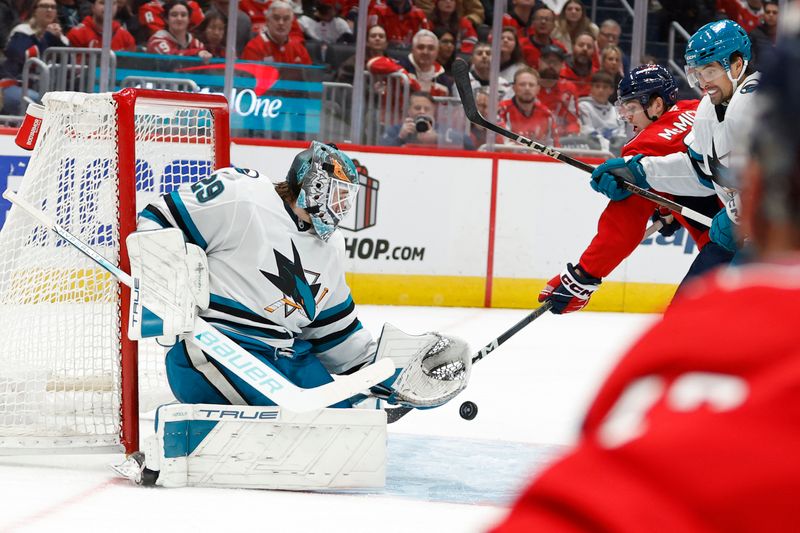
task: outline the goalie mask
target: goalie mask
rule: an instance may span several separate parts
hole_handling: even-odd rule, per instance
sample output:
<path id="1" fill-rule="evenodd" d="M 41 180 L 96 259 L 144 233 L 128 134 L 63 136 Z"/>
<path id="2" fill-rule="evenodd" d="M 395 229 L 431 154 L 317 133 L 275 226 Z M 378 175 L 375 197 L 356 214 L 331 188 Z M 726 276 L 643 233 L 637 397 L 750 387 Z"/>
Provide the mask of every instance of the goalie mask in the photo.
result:
<path id="1" fill-rule="evenodd" d="M 298 154 L 295 158 L 287 176 L 287 181 L 297 193 L 297 205 L 307 211 L 310 216 L 315 232 L 323 241 L 327 241 L 355 204 L 359 183 L 358 173 L 355 165 L 349 157 L 333 145 L 328 145 L 314 141 L 309 148 Z"/>

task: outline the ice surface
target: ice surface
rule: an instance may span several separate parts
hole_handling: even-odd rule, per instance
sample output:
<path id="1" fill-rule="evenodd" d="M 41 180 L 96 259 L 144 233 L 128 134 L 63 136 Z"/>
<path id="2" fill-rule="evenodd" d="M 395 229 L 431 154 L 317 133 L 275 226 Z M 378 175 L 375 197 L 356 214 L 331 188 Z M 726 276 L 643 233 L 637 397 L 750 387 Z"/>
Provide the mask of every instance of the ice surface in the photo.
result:
<path id="1" fill-rule="evenodd" d="M 425 532 L 448 533 L 483 531 L 501 518 L 518 490 L 538 471 L 564 451 L 576 438 L 581 416 L 606 373 L 639 333 L 655 320 L 656 316 L 582 312 L 565 316 L 544 315 L 476 365 L 469 387 L 454 401 L 438 409 L 411 413 L 390 427 L 387 487 L 381 491 L 340 494 L 295 493 L 272 491 L 205 489 L 152 489 L 137 487 L 114 477 L 107 464 L 121 461 L 121 456 L 0 457 L 0 532 L 13 531 L 217 532 L 241 530 L 279 532 Z M 438 330 L 465 338 L 475 350 L 520 320 L 527 311 L 460 308 L 360 307 L 363 325 L 377 336 L 385 320 L 410 333 Z M 479 413 L 473 421 L 464 421 L 457 415 L 460 403 L 468 399 L 478 403 Z"/>

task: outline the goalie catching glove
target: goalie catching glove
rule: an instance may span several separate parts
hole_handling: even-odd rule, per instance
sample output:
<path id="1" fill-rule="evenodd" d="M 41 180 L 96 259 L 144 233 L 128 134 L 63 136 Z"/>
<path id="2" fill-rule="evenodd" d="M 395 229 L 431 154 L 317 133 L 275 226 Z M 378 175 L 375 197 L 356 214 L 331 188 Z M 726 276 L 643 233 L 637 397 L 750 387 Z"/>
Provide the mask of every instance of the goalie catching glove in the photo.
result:
<path id="1" fill-rule="evenodd" d="M 601 285 L 601 279 L 592 276 L 581 269 L 580 265 L 576 266 L 568 263 L 562 273 L 551 279 L 540 293 L 538 298 L 539 302 L 551 301 L 551 311 L 556 314 L 565 314 L 583 309 L 587 304 L 592 294 Z"/>
<path id="2" fill-rule="evenodd" d="M 467 386 L 472 366 L 472 358 L 467 343 L 461 339 L 432 332 L 419 335 L 410 335 L 387 323 L 382 330 L 376 353 L 376 360 L 389 357 L 398 369 L 393 377 L 370 389 L 373 394 L 391 404 L 417 408 L 432 408 L 442 405 L 457 395 Z"/>

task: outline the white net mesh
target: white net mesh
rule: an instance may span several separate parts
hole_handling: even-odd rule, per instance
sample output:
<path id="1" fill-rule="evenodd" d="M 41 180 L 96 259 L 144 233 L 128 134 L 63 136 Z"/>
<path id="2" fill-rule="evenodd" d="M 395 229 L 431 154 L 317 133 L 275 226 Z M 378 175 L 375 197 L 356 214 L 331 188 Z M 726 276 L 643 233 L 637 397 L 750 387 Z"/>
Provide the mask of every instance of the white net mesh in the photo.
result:
<path id="1" fill-rule="evenodd" d="M 110 275 L 21 210 L 11 212 L 0 234 L 0 448 L 114 447 L 120 442 L 121 366 L 121 307 L 118 285 Z M 116 103 L 110 94 L 49 93 L 45 98 L 46 113 L 41 133 L 18 193 L 110 261 L 118 265 L 120 249 L 118 192 L 119 168 Z M 150 101 L 136 107 L 135 124 L 120 124 L 120 128 L 135 128 L 137 212 L 158 195 L 174 190 L 181 182 L 194 181 L 214 168 L 214 136 L 212 115 L 209 109 Z M 140 407 L 145 410 L 171 398 L 165 378 L 162 348 L 139 344 Z"/>

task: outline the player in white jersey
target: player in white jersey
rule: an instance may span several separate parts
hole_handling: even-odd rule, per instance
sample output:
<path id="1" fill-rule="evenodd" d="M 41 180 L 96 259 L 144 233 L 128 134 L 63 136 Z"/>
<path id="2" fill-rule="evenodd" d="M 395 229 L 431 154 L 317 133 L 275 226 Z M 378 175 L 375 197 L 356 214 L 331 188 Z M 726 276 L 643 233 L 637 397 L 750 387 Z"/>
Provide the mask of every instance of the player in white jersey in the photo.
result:
<path id="1" fill-rule="evenodd" d="M 180 228 L 187 242 L 203 248 L 208 260 L 210 304 L 200 316 L 302 388 L 316 387 L 332 381 L 333 374 L 346 374 L 374 361 L 377 347 L 369 332 L 363 328 L 344 276 L 344 240 L 336 227 L 355 202 L 359 182 L 356 167 L 347 155 L 332 146 L 316 142 L 296 157 L 284 182 L 276 185 L 256 171 L 236 168 L 219 169 L 204 179 L 163 196 L 140 212 L 139 229 Z M 187 404 L 275 405 L 272 401 L 192 344 L 180 340 L 166 355 L 167 377 L 178 401 Z M 333 407 L 350 407 L 354 401 L 345 399 Z"/>
<path id="2" fill-rule="evenodd" d="M 746 32 L 736 23 L 729 20 L 721 20 L 704 25 L 690 39 L 685 54 L 687 75 L 691 83 L 698 84 L 706 93 L 698 107 L 692 132 L 686 137 L 687 151 L 659 157 L 638 156 L 611 159 L 598 166 L 592 175 L 593 187 L 616 201 L 628 195 L 617 183 L 619 175 L 645 188 L 652 187 L 663 192 L 687 196 L 708 196 L 716 192 L 726 207 L 714 217 L 710 235 L 711 240 L 731 251 L 735 251 L 739 245 L 732 225 L 738 221 L 739 203 L 738 186 L 730 168 L 732 151 L 753 110 L 753 98 L 759 82 L 759 75 L 749 64 L 751 57 L 751 44 Z"/>

